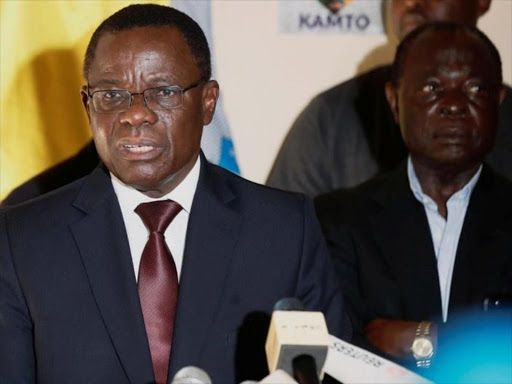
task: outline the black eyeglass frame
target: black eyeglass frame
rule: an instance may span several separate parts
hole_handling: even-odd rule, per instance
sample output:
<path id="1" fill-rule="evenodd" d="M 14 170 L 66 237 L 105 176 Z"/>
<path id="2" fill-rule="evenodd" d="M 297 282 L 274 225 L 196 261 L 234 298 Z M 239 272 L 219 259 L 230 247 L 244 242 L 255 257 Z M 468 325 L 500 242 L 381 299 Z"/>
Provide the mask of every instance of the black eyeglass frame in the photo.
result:
<path id="1" fill-rule="evenodd" d="M 129 103 L 127 109 L 122 110 L 102 111 L 97 111 L 92 101 L 93 108 L 96 113 L 104 114 L 115 113 L 119 113 L 127 111 L 133 104 L 134 96 L 138 95 L 142 95 L 144 105 L 149 108 L 147 102 L 145 92 L 157 89 L 161 89 L 172 88 L 178 91 L 181 95 L 181 103 L 175 106 L 168 108 L 163 107 L 159 104 L 163 109 L 167 110 L 171 110 L 178 107 L 182 105 L 183 101 L 183 96 L 187 91 L 197 87 L 202 83 L 208 81 L 204 78 L 199 79 L 199 80 L 184 88 L 177 85 L 173 85 L 154 87 L 149 88 L 145 89 L 141 92 L 133 93 L 127 90 L 122 89 L 100 90 L 95 91 L 90 94 L 90 86 L 91 85 L 87 84 L 87 91 L 88 99 L 92 100 L 95 93 L 104 92 L 128 92 L 130 95 Z"/>

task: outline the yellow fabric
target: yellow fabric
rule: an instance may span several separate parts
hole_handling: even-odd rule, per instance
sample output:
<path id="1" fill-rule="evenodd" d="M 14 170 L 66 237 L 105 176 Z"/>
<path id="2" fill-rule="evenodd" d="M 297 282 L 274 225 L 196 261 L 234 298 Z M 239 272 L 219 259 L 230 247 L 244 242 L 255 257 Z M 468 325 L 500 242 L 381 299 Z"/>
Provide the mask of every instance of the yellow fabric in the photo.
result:
<path id="1" fill-rule="evenodd" d="M 84 145 L 91 136 L 84 111 L 81 104 L 79 90 L 84 81 L 81 75 L 83 57 L 88 42 L 95 28 L 107 17 L 116 11 L 132 3 L 141 3 L 146 1 L 76 0 L 0 0 L 0 197 L 0 201 L 15 187 L 52 165 L 73 154 Z M 170 0 L 158 1 L 152 0 L 151 3 L 168 5 Z"/>

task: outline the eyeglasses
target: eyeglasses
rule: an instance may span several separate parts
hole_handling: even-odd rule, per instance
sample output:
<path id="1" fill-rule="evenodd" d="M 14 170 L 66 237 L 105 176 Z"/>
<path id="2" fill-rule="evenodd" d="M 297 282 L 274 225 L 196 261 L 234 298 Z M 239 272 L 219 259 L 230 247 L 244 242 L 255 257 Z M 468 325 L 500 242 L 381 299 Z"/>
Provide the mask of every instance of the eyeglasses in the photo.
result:
<path id="1" fill-rule="evenodd" d="M 92 103 L 93 109 L 98 113 L 115 113 L 127 111 L 133 103 L 134 95 L 142 95 L 143 99 L 144 105 L 153 110 L 160 109 L 172 109 L 181 106 L 183 102 L 183 96 L 185 92 L 198 86 L 205 81 L 203 78 L 185 88 L 176 85 L 170 86 L 164 86 L 145 89 L 143 92 L 133 93 L 127 90 L 100 90 L 92 92 L 92 94 L 88 92 L 88 96 Z"/>

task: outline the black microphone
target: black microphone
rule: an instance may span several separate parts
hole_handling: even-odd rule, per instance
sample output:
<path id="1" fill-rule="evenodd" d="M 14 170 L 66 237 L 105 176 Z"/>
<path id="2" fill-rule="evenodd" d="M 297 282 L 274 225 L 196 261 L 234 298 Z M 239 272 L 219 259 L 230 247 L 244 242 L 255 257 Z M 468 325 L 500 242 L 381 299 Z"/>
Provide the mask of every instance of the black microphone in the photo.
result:
<path id="1" fill-rule="evenodd" d="M 187 366 L 180 369 L 175 375 L 171 383 L 169 384 L 213 384 L 208 374 L 203 370 L 194 366 Z"/>
<path id="2" fill-rule="evenodd" d="M 299 299 L 295 298 L 283 298 L 275 303 L 274 308 L 273 306 L 273 311 L 281 310 L 282 311 L 306 311 L 304 306 L 303 304 Z"/>
<path id="3" fill-rule="evenodd" d="M 279 300 L 274 307 L 266 343 L 267 360 L 270 372 L 280 369 L 286 372 L 295 378 L 299 384 L 318 384 L 320 379 L 323 375 L 323 367 L 325 363 L 330 342 L 329 336 L 324 316 L 321 312 L 305 311 L 301 302 L 293 297 Z"/>

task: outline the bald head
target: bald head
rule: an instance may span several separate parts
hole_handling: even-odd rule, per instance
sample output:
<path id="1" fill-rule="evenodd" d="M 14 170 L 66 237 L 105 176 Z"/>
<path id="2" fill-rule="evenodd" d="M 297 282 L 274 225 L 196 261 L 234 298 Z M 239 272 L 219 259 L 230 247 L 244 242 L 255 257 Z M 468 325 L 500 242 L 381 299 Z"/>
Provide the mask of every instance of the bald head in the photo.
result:
<path id="1" fill-rule="evenodd" d="M 500 56 L 496 47 L 488 37 L 482 32 L 473 26 L 442 22 L 428 23 L 414 30 L 414 32 L 406 36 L 397 49 L 392 68 L 391 81 L 398 86 L 404 70 L 405 62 L 411 48 L 418 40 L 425 39 L 424 35 L 437 41 L 440 49 L 443 44 L 443 36 L 447 36 L 468 35 L 474 43 L 484 48 L 486 52 L 485 58 L 488 58 L 488 63 L 493 72 L 498 83 L 501 84 L 502 80 L 502 65 Z M 453 48 L 463 49 L 460 46 Z"/>

